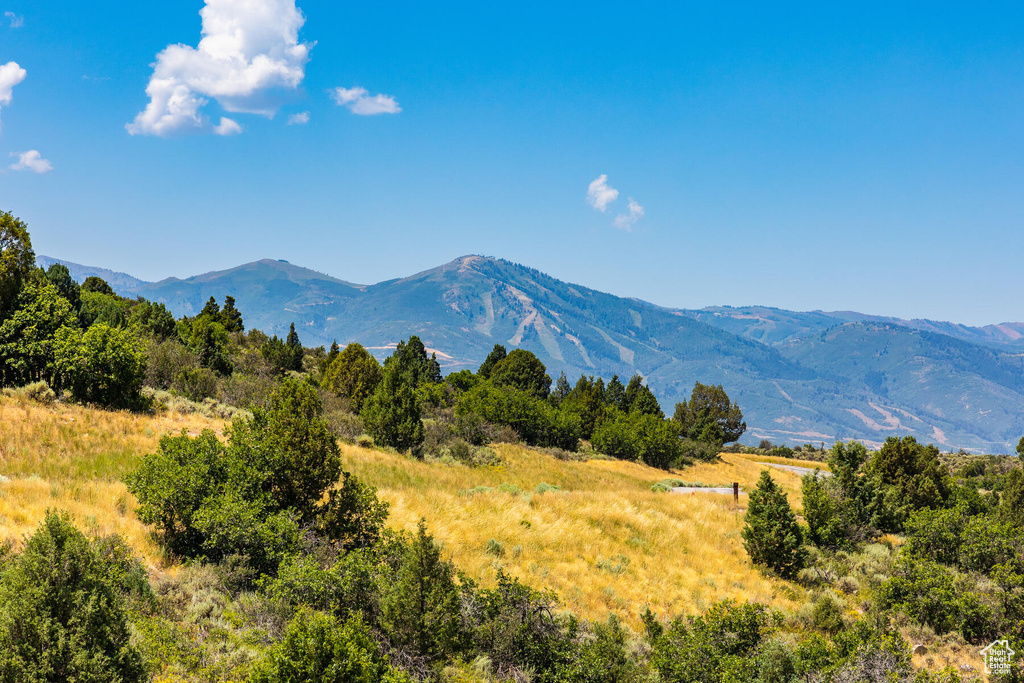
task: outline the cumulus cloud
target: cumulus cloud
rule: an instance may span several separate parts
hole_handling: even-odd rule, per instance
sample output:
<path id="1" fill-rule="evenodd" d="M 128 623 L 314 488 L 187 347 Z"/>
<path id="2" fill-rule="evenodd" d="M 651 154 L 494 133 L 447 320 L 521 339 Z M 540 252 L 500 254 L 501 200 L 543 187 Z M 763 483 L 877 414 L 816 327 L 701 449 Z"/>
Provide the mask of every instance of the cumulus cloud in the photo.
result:
<path id="1" fill-rule="evenodd" d="M 39 174 L 43 174 L 53 170 L 51 162 L 43 158 L 38 150 L 30 150 L 23 152 L 11 152 L 10 157 L 17 157 L 17 161 L 9 167 L 11 170 L 20 171 L 24 170 Z"/>
<path id="2" fill-rule="evenodd" d="M 219 125 L 218 125 L 213 128 L 213 132 L 218 135 L 224 136 L 235 135 L 241 133 L 243 129 L 237 122 L 232 119 L 225 117 L 221 117 Z"/>
<path id="3" fill-rule="evenodd" d="M 631 197 L 628 200 L 628 214 L 618 214 L 613 221 L 613 226 L 620 229 L 627 230 L 631 230 L 632 226 L 640 220 L 645 214 L 644 208 Z"/>
<path id="4" fill-rule="evenodd" d="M 288 121 L 288 125 L 303 125 L 308 123 L 310 119 L 310 114 L 309 110 L 304 112 L 298 113 L 289 116 Z"/>
<path id="5" fill-rule="evenodd" d="M 371 96 L 365 88 L 359 87 L 349 88 L 338 87 L 331 91 L 331 95 L 337 105 L 346 107 L 353 113 L 359 115 L 396 114 L 403 111 L 393 96 L 379 94 Z"/>
<path id="6" fill-rule="evenodd" d="M 4 15 L 9 21 L 9 28 L 20 28 L 24 26 L 24 17 L 17 15 L 11 11 L 5 11 Z"/>
<path id="7" fill-rule="evenodd" d="M 608 205 L 616 200 L 619 195 L 619 191 L 607 185 L 607 174 L 602 174 L 588 185 L 587 201 L 596 209 L 602 212 L 606 211 Z"/>
<path id="8" fill-rule="evenodd" d="M 158 54 L 146 92 L 151 101 L 126 128 L 130 134 L 166 136 L 189 131 L 211 132 L 223 135 L 241 133 L 241 126 L 231 118 L 221 118 L 219 125 L 214 125 L 202 111 L 212 97 L 227 112 L 260 114 L 269 117 L 276 114 L 282 93 L 295 89 L 301 84 L 312 44 L 298 42 L 298 33 L 306 19 L 293 0 L 207 0 L 200 13 L 202 20 L 202 38 L 197 47 L 180 44 L 170 45 Z"/>
<path id="9" fill-rule="evenodd" d="M 28 72 L 16 63 L 12 61 L 0 66 L 0 111 L 3 106 L 9 105 L 12 101 L 13 95 L 13 88 L 24 80 Z"/>

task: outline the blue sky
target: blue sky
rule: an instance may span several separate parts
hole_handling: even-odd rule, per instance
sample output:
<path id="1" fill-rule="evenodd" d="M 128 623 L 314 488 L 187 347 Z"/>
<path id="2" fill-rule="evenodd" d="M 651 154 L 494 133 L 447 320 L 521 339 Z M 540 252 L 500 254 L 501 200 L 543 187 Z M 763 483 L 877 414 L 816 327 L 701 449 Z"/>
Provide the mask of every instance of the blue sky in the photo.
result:
<path id="1" fill-rule="evenodd" d="M 16 63 L 0 76 L 0 203 L 29 223 L 37 252 L 156 279 L 224 268 L 263 257 L 280 258 L 357 282 L 374 282 L 430 268 L 469 252 L 500 256 L 594 288 L 670 306 L 762 304 L 794 309 L 840 309 L 979 324 L 1024 319 L 1020 261 L 1024 248 L 1024 7 L 1017 3 L 789 5 L 646 3 L 353 3 L 304 0 L 294 0 L 209 0 L 203 49 L 202 0 L 164 3 L 0 0 L 0 66 Z M 176 110 L 161 103 L 165 93 L 180 94 Z"/>

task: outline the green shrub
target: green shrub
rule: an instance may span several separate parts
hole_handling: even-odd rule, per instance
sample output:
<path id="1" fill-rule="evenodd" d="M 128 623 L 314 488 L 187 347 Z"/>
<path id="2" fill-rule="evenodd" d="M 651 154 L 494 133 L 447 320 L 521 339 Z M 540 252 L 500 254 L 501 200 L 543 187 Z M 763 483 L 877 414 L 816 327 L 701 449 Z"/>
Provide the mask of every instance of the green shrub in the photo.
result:
<path id="1" fill-rule="evenodd" d="M 411 683 L 411 679 L 402 671 L 392 666 L 382 654 L 379 646 L 360 617 L 354 616 L 342 624 L 330 616 L 303 609 L 289 625 L 283 641 L 271 649 L 261 661 L 257 663 L 249 677 L 249 683 L 307 683 L 313 681 L 320 683 Z"/>
<path id="2" fill-rule="evenodd" d="M 200 367 L 190 368 L 186 367 L 179 371 L 175 376 L 171 386 L 172 390 L 194 402 L 200 402 L 207 398 L 216 396 L 218 392 L 218 379 L 215 373 L 208 368 Z"/>
<path id="3" fill-rule="evenodd" d="M 767 470 L 762 470 L 756 490 L 750 493 L 742 536 L 745 548 L 753 563 L 767 567 L 787 579 L 793 579 L 806 562 L 806 553 L 803 547 L 803 533 L 790 506 L 786 495 L 773 479 Z"/>
<path id="4" fill-rule="evenodd" d="M 24 551 L 0 577 L 0 681 L 120 681 L 127 683 L 147 680 L 141 657 L 132 645 L 122 602 L 107 576 L 109 563 L 104 563 L 89 542 L 71 523 L 68 517 L 48 512 L 44 521 L 27 542 Z"/>
<path id="5" fill-rule="evenodd" d="M 680 463 L 682 451 L 678 428 L 675 424 L 651 414 L 623 413 L 612 410 L 612 419 L 607 419 L 598 426 L 593 433 L 592 442 L 593 447 L 600 452 L 621 459 L 641 461 L 649 466 L 667 469 Z"/>
<path id="6" fill-rule="evenodd" d="M 182 556 L 226 560 L 251 567 L 257 573 L 273 572 L 284 556 L 298 547 L 300 527 L 310 527 L 341 550 L 367 546 L 377 539 L 387 513 L 387 506 L 377 501 L 375 491 L 341 470 L 339 451 L 331 431 L 320 415 L 320 403 L 314 386 L 287 378 L 272 397 L 270 410 L 256 409 L 251 418 L 235 418 L 227 447 L 209 430 L 194 438 L 184 434 L 162 438 L 158 452 L 144 457 L 137 470 L 127 478 L 128 489 L 139 499 L 139 520 L 157 527 L 169 549 Z M 334 488 L 340 475 L 343 479 L 342 488 Z"/>
<path id="7" fill-rule="evenodd" d="M 424 429 L 421 418 L 421 407 L 417 399 L 410 379 L 402 370 L 401 364 L 396 362 L 388 365 L 385 369 L 383 378 L 365 404 L 361 416 L 368 431 L 373 437 L 376 444 L 395 448 L 402 451 L 418 451 L 425 438 Z"/>
<path id="8" fill-rule="evenodd" d="M 141 341 L 129 331 L 110 327 L 103 323 L 98 323 L 84 332 L 64 327 L 57 332 L 54 343 L 55 349 L 55 364 L 63 385 L 68 387 L 76 400 L 112 408 L 141 408 L 144 402 L 141 391 L 146 369 L 146 356 Z"/>
<path id="9" fill-rule="evenodd" d="M 545 403 L 521 391 L 510 388 L 499 388 L 488 382 L 483 382 L 461 396 L 456 403 L 456 416 L 460 418 L 471 415 L 485 422 L 511 427 L 523 440 L 532 445 L 546 445 L 551 428 L 551 416 Z"/>

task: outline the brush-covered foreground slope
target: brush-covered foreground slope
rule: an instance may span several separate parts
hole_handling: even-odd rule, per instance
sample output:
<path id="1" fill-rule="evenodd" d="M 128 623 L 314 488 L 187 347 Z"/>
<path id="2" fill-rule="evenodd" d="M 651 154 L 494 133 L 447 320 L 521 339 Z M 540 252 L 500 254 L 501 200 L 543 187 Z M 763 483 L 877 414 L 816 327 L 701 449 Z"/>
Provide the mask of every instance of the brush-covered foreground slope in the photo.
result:
<path id="1" fill-rule="evenodd" d="M 1011 324 L 978 328 L 928 321 L 898 321 L 853 313 L 800 313 L 762 307 L 673 310 L 563 282 L 535 270 L 498 259 L 470 255 L 409 277 L 362 287 L 284 262 L 266 260 L 199 276 L 121 288 L 122 294 L 141 295 L 169 306 L 176 315 L 197 313 L 210 296 L 234 295 L 249 327 L 284 336 L 293 321 L 306 345 L 359 342 L 383 359 L 399 340 L 418 334 L 447 371 L 477 367 L 496 342 L 536 352 L 554 379 L 562 370 L 573 380 L 581 374 L 604 376 L 642 374 L 667 411 L 688 395 L 695 381 L 723 385 L 743 409 L 749 429 L 743 441 L 826 442 L 854 437 L 875 445 L 905 430 L 948 449 L 964 448 L 982 452 L 1011 452 L 1024 430 L 1024 409 L 1015 380 L 1006 376 L 1020 366 L 1020 346 L 1024 326 Z M 830 331 L 837 329 L 882 330 L 884 334 L 844 334 L 842 344 Z M 910 368 L 927 368 L 931 379 L 921 382 Z M 845 370 L 855 358 L 861 370 Z M 954 366 L 947 362 L 952 355 L 960 359 Z"/>
<path id="2" fill-rule="evenodd" d="M 712 494 L 685 495 L 652 492 L 649 487 L 667 474 L 635 463 L 615 461 L 564 462 L 536 450 L 499 444 L 502 466 L 479 468 L 420 462 L 395 454 L 343 445 L 345 467 L 375 487 L 391 507 L 390 526 L 411 531 L 422 517 L 465 574 L 489 586 L 500 566 L 537 588 L 555 590 L 564 606 L 583 617 L 599 617 L 614 611 L 634 625 L 645 604 L 661 614 L 693 613 L 723 598 L 760 601 L 791 609 L 797 588 L 762 576 L 748 562 L 740 536 L 743 514 L 733 507 L 731 496 Z M 0 396 L 0 510 L 0 539 L 17 541 L 37 526 L 48 508 L 69 510 L 79 526 L 92 535 L 121 533 L 155 571 L 171 571 L 149 531 L 135 518 L 135 501 L 119 480 L 146 453 L 154 450 L 162 433 L 211 429 L 223 434 L 225 423 L 189 415 L 141 416 L 61 405 L 44 406 Z M 675 474 L 684 480 L 752 487 L 763 467 L 740 456 L 726 455 L 723 462 L 696 466 Z M 799 499 L 799 478 L 793 473 L 772 469 L 796 505 Z"/>

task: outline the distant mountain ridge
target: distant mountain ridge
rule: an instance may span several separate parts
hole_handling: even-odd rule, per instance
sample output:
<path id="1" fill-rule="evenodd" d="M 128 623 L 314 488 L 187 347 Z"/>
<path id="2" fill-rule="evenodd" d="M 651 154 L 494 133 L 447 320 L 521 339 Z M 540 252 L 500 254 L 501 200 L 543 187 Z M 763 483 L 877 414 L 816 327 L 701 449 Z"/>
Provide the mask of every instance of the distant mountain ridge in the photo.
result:
<path id="1" fill-rule="evenodd" d="M 908 328 L 937 333 L 980 344 L 1016 346 L 1024 350 L 1024 323 L 1011 322 L 975 327 L 955 323 L 922 319 L 908 320 L 885 316 L 878 316 L 849 311 L 825 312 L 821 311 L 797 312 L 768 307 L 753 306 L 741 307 L 720 306 L 686 311 L 688 315 L 708 324 L 725 329 L 750 339 L 771 345 L 777 345 L 823 332 L 830 327 L 849 322 L 864 322 L 901 325 Z"/>
<path id="2" fill-rule="evenodd" d="M 117 291 L 130 291 L 136 288 L 149 283 L 124 273 L 96 267 L 87 266 L 42 255 L 37 255 L 36 259 L 37 265 L 45 269 L 54 264 L 61 264 L 67 267 L 71 276 L 80 283 L 90 276 L 96 276 L 105 280 Z"/>
<path id="3" fill-rule="evenodd" d="M 671 309 L 566 283 L 531 268 L 494 258 L 466 256 L 421 273 L 371 285 L 359 285 L 281 261 L 266 259 L 227 270 L 148 283 L 120 273 L 110 284 L 122 295 L 141 296 L 166 304 L 176 315 L 197 313 L 210 296 L 234 295 L 248 327 L 283 336 L 293 321 L 305 345 L 359 342 L 383 359 L 398 341 L 416 333 L 437 355 L 446 371 L 477 367 L 495 343 L 532 350 L 543 360 L 554 378 L 563 370 L 573 381 L 580 374 L 623 377 L 642 373 L 668 413 L 676 401 L 687 398 L 694 381 L 724 385 L 744 410 L 749 427 L 745 442 L 762 438 L 797 443 L 856 438 L 876 444 L 891 434 L 912 434 L 942 447 L 1009 453 L 1024 430 L 1024 324 L 1010 323 L 979 328 L 932 321 L 905 321 L 850 312 L 795 312 L 763 307 L 719 307 L 697 310 Z M 103 270 L 68 265 L 74 277 Z"/>

